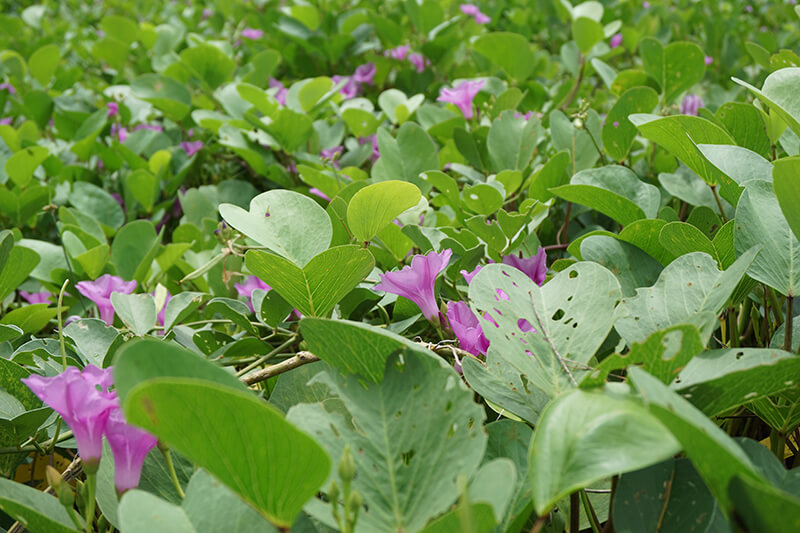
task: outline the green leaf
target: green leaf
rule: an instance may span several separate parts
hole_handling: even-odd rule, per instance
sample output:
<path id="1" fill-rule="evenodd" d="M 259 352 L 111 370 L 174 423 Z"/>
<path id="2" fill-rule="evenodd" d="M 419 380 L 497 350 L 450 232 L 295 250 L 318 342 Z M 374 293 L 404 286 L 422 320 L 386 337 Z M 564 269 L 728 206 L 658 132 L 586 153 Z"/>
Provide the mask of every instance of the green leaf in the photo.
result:
<path id="1" fill-rule="evenodd" d="M 100 26 L 105 33 L 114 39 L 125 44 L 130 44 L 138 38 L 139 34 L 139 30 L 136 22 L 126 17 L 115 15 L 106 15 L 100 22 Z"/>
<path id="2" fill-rule="evenodd" d="M 308 436 L 283 419 L 279 412 L 254 396 L 209 382 L 186 378 L 160 378 L 142 383 L 129 392 L 123 406 L 128 421 L 149 431 L 215 476 L 276 525 L 283 527 L 291 525 L 307 501 L 313 497 L 329 475 L 331 464 L 327 454 Z"/>
<path id="3" fill-rule="evenodd" d="M 796 98 L 796 89 L 797 83 L 800 78 L 800 68 L 784 68 L 774 71 L 765 79 L 761 90 L 760 90 L 745 82 L 736 78 L 732 78 L 734 82 L 746 88 L 768 107 L 771 113 L 775 113 L 779 117 L 793 130 L 795 134 L 800 135 L 800 106 Z"/>
<path id="4" fill-rule="evenodd" d="M 278 141 L 285 152 L 290 153 L 301 147 L 311 136 L 313 132 L 313 125 L 311 120 L 308 115 L 299 113 L 287 108 L 281 108 L 265 120 L 267 123 L 263 128 Z"/>
<path id="5" fill-rule="evenodd" d="M 485 415 L 481 407 L 473 402 L 471 393 L 452 370 L 435 358 L 425 356 L 413 350 L 403 350 L 388 357 L 383 382 L 365 384 L 356 376 L 343 376 L 333 372 L 320 373 L 310 383 L 324 383 L 343 400 L 352 417 L 352 424 L 339 414 L 327 412 L 323 404 L 301 404 L 290 409 L 288 419 L 312 434 L 333 458 L 340 458 L 346 444 L 352 449 L 356 476 L 351 485 L 362 495 L 366 508 L 359 513 L 358 525 L 366 531 L 418 531 L 431 518 L 447 510 L 458 496 L 457 478 L 460 474 L 469 477 L 478 469 L 486 447 L 486 435 L 481 428 Z M 338 472 L 334 471 L 333 478 L 342 486 Z"/>
<path id="6" fill-rule="evenodd" d="M 697 328 L 692 325 L 676 325 L 653 333 L 642 343 L 632 343 L 629 352 L 623 355 L 615 353 L 602 360 L 595 370 L 583 380 L 581 387 L 603 385 L 612 371 L 625 369 L 632 365 L 638 365 L 665 384 L 672 383 L 679 371 L 685 367 L 687 363 L 704 349 L 704 343 Z"/>
<path id="7" fill-rule="evenodd" d="M 627 388 L 615 388 L 604 391 L 573 390 L 556 398 L 544 411 L 535 429 L 529 452 L 529 471 L 535 509 L 539 516 L 551 510 L 558 500 L 579 489 L 610 476 L 632 471 L 651 465 L 672 456 L 681 449 L 677 441 L 666 432 L 664 426 L 634 399 Z"/>
<path id="8" fill-rule="evenodd" d="M 732 479 L 729 488 L 729 495 L 734 507 L 734 513 L 749 530 L 767 533 L 777 533 L 800 528 L 800 498 L 764 484 L 756 482 L 743 476 L 737 476 Z"/>
<path id="9" fill-rule="evenodd" d="M 391 180 L 370 185 L 359 190 L 350 200 L 347 210 L 347 222 L 351 232 L 360 241 L 364 242 L 369 241 L 383 228 L 403 212 L 417 205 L 422 197 L 418 188 L 410 183 L 395 180 Z"/>
<path id="10" fill-rule="evenodd" d="M 48 304 L 34 304 L 15 309 L 5 314 L 0 320 L 0 324 L 12 324 L 20 328 L 26 333 L 36 333 L 43 329 L 58 313 L 58 309 L 48 307 Z"/>
<path id="11" fill-rule="evenodd" d="M 764 157 L 770 157 L 770 148 L 772 143 L 765 127 L 765 118 L 763 112 L 757 107 L 745 102 L 727 102 L 718 108 L 714 116 L 730 133 L 736 141 L 738 146 L 748 149 Z"/>
<path id="12" fill-rule="evenodd" d="M 776 197 L 786 219 L 794 234 L 796 240 L 800 240 L 800 207 L 800 158 L 793 157 L 778 160 L 774 163 L 773 176 L 773 185 Z"/>
<path id="13" fill-rule="evenodd" d="M 224 203 L 219 206 L 220 213 L 227 223 L 253 240 L 279 254 L 302 268 L 314 257 L 328 249 L 332 236 L 332 223 L 325 210 L 317 202 L 306 196 L 289 190 L 273 190 L 255 196 L 250 202 L 249 212 L 236 205 Z"/>
<path id="14" fill-rule="evenodd" d="M 152 222 L 145 220 L 136 220 L 120 228 L 115 237 L 111 247 L 111 257 L 118 274 L 125 280 L 135 280 L 141 283 L 145 281 L 152 262 L 159 250 L 160 238 L 156 233 Z"/>
<path id="15" fill-rule="evenodd" d="M 480 502 L 476 503 L 460 504 L 455 508 L 442 515 L 429 523 L 420 533 L 489 533 L 498 524 L 492 506 L 487 503 Z"/>
<path id="16" fill-rule="evenodd" d="M 768 285 L 784 295 L 800 294 L 800 242 L 794 234 L 782 212 L 773 188 L 768 181 L 754 180 L 747 183 L 737 205 L 734 239 L 737 254 L 741 254 L 750 247 L 761 245 L 761 251 L 756 257 L 747 272 L 750 277 Z"/>
<path id="17" fill-rule="evenodd" d="M 381 157 L 375 164 L 372 171 L 372 177 L 374 181 L 383 181 L 393 179 L 400 179 L 411 182 L 418 186 L 423 193 L 427 193 L 431 186 L 418 176 L 425 171 L 436 170 L 440 168 L 435 144 L 426 132 L 417 124 L 409 122 L 402 125 L 397 132 L 396 140 L 385 128 L 379 128 L 377 136 Z"/>
<path id="18" fill-rule="evenodd" d="M 141 168 L 133 171 L 125 178 L 125 183 L 135 199 L 138 201 L 147 212 L 151 212 L 159 189 L 159 182 L 156 177 L 146 169 Z"/>
<path id="19" fill-rule="evenodd" d="M 333 82 L 330 78 L 322 76 L 308 80 L 303 84 L 298 93 L 298 101 L 304 111 L 308 112 L 312 110 L 334 86 Z"/>
<path id="20" fill-rule="evenodd" d="M 582 129 L 576 129 L 571 121 L 561 110 L 555 110 L 550 113 L 549 119 L 553 146 L 557 151 L 568 150 L 570 154 L 570 163 L 568 167 L 568 172 L 571 176 L 579 171 L 591 168 L 600 157 L 596 144 L 602 140 L 601 133 L 601 123 L 599 117 L 594 111 L 590 110 L 585 124 L 586 128 Z"/>
<path id="21" fill-rule="evenodd" d="M 487 137 L 486 144 L 493 169 L 497 172 L 505 170 L 524 170 L 532 158 L 541 130 L 540 120 L 533 118 L 526 120 L 522 117 L 515 117 L 515 111 L 509 110 L 502 113 L 493 121 Z"/>
<path id="22" fill-rule="evenodd" d="M 694 252 L 702 252 L 712 256 L 715 260 L 719 261 L 716 250 L 710 239 L 698 228 L 688 223 L 682 222 L 669 222 L 662 229 L 659 238 L 661 245 L 675 256 L 680 256 Z"/>
<path id="23" fill-rule="evenodd" d="M 185 48 L 180 54 L 180 60 L 189 70 L 192 74 L 205 82 L 212 90 L 215 89 L 224 83 L 230 81 L 236 66 L 235 62 L 217 47 L 209 44 L 201 44 L 196 46 Z"/>
<path id="24" fill-rule="evenodd" d="M 753 179 L 771 181 L 773 172 L 773 164 L 758 154 L 748 149 L 736 146 L 707 144 L 700 144 L 696 146 L 707 160 L 724 174 L 720 180 L 720 194 L 733 205 L 736 205 L 746 182 Z"/>
<path id="25" fill-rule="evenodd" d="M 650 113 L 657 107 L 659 100 L 658 95 L 652 88 L 645 86 L 629 88 L 620 96 L 606 117 L 602 131 L 603 144 L 607 154 L 617 161 L 622 162 L 627 156 L 629 151 L 633 145 L 638 130 L 628 119 L 629 115 L 637 113 Z"/>
<path id="26" fill-rule="evenodd" d="M 375 133 L 379 125 L 378 119 L 370 112 L 362 109 L 354 108 L 348 108 L 342 112 L 342 118 L 349 129 L 356 137 L 367 137 Z"/>
<path id="27" fill-rule="evenodd" d="M 779 393 L 787 389 L 797 388 L 798 384 L 797 377 L 800 373 L 800 356 L 781 350 L 762 348 L 736 348 L 724 350 L 714 350 L 705 352 L 692 359 L 680 373 L 672 386 L 696 407 L 709 416 L 714 416 L 735 407 Z"/>
<path id="28" fill-rule="evenodd" d="M 186 117 L 191 109 L 191 96 L 188 90 L 179 82 L 169 77 L 151 73 L 142 75 L 131 82 L 131 89 L 134 96 L 150 103 L 172 120 L 179 121 Z"/>
<path id="29" fill-rule="evenodd" d="M 67 513 L 56 497 L 14 481 L 7 479 L 0 479 L 0 506 L 4 512 L 24 525 L 25 529 L 31 533 L 51 533 L 74 532 L 74 526 Z"/>
<path id="30" fill-rule="evenodd" d="M 381 109 L 386 115 L 392 123 L 399 124 L 406 122 L 423 103 L 425 98 L 423 94 L 417 94 L 408 99 L 405 93 L 397 89 L 392 88 L 382 92 L 378 98 L 378 103 Z"/>
<path id="31" fill-rule="evenodd" d="M 110 298 L 115 311 L 119 316 L 125 325 L 137 336 L 142 336 L 148 333 L 155 325 L 157 312 L 153 298 L 150 294 L 126 294 L 114 292 Z"/>
<path id="32" fill-rule="evenodd" d="M 33 53 L 29 59 L 28 64 L 31 76 L 39 82 L 43 86 L 47 86 L 56 70 L 62 57 L 61 53 L 57 45 L 49 44 L 39 48 Z"/>
<path id="33" fill-rule="evenodd" d="M 14 246 L 12 237 L 9 233 L 3 244 L 10 244 L 10 253 L 4 258 L 3 265 L 0 265 L 0 301 L 2 301 L 25 281 L 40 261 L 40 255 L 33 250 L 20 246 Z"/>
<path id="34" fill-rule="evenodd" d="M 716 326 L 716 315 L 725 305 L 758 251 L 755 247 L 742 254 L 736 262 L 725 271 L 720 271 L 715 260 L 705 253 L 697 252 L 684 255 L 672 262 L 663 270 L 656 283 L 651 287 L 637 290 L 636 297 L 624 297 L 615 312 L 616 317 L 615 328 L 628 343 L 645 341 L 652 333 L 677 324 L 691 324 L 697 326 L 703 339 L 708 339 Z"/>
<path id="35" fill-rule="evenodd" d="M 610 271 L 595 263 L 581 262 L 572 265 L 559 273 L 540 288 L 526 275 L 514 268 L 501 264 L 485 265 L 469 285 L 469 297 L 481 317 L 485 311 L 500 327 L 496 327 L 486 319 L 481 320 L 484 333 L 503 364 L 511 366 L 531 384 L 551 397 L 573 387 L 569 375 L 579 378 L 585 371 L 584 367 L 602 344 L 613 324 L 613 310 L 621 297 L 619 283 Z M 524 319 L 536 330 L 523 332 L 520 327 Z"/>
<path id="36" fill-rule="evenodd" d="M 47 148 L 40 146 L 30 146 L 32 147 L 24 148 L 14 154 L 6 161 L 5 166 L 6 171 L 10 179 L 19 187 L 24 187 L 31 181 L 34 172 L 39 166 L 50 154 Z"/>
<path id="37" fill-rule="evenodd" d="M 714 499 L 691 462 L 685 458 L 668 460 L 641 470 L 627 473 L 621 476 L 617 484 L 613 505 L 613 522 L 616 531 L 627 533 L 647 531 L 660 531 L 664 533 L 678 533 L 695 530 L 706 531 L 714 513 L 715 505 Z"/>
<path id="38" fill-rule="evenodd" d="M 344 374 L 354 374 L 378 384 L 383 379 L 387 359 L 394 353 L 402 349 L 414 350 L 438 360 L 436 355 L 424 349 L 420 345 L 387 330 L 359 322 L 313 318 L 304 318 L 300 323 L 300 330 L 310 350 L 321 359 Z"/>
<path id="39" fill-rule="evenodd" d="M 179 323 L 187 317 L 204 303 L 206 299 L 206 295 L 202 293 L 185 291 L 173 296 L 166 305 L 164 317 L 164 327 L 168 330 Z"/>
<path id="40" fill-rule="evenodd" d="M 145 491 L 135 489 L 125 493 L 120 502 L 118 510 L 118 519 L 121 530 L 133 533 L 146 533 L 154 531 L 168 531 L 178 533 L 196 533 L 195 529 L 182 508 Z"/>
<path id="41" fill-rule="evenodd" d="M 248 269 L 269 285 L 288 302 L 303 314 L 310 316 L 328 316 L 338 302 L 371 272 L 375 262 L 369 251 L 354 245 L 335 246 L 317 255 L 302 268 L 279 256 L 255 250 L 248 251 L 245 258 L 245 263 Z"/>
<path id="42" fill-rule="evenodd" d="M 676 42 L 663 47 L 655 38 L 645 38 L 639 44 L 646 72 L 659 83 L 667 103 L 671 102 L 674 98 L 701 81 L 705 72 L 704 53 L 700 47 L 693 43 L 685 42 Z"/>
<path id="43" fill-rule="evenodd" d="M 93 184 L 86 182 L 75 182 L 72 187 L 72 191 L 69 196 L 70 203 L 81 212 L 94 217 L 97 221 L 113 230 L 119 228 L 125 222 L 125 217 L 122 209 L 118 202 L 109 193 Z"/>
<path id="44" fill-rule="evenodd" d="M 464 205 L 474 212 L 483 215 L 490 215 L 494 213 L 502 207 L 504 198 L 502 194 L 493 186 L 484 183 L 480 183 L 476 185 L 465 187 L 462 192 L 462 201 Z"/>
<path id="45" fill-rule="evenodd" d="M 587 55 L 597 43 L 603 40 L 604 36 L 603 26 L 599 22 L 589 18 L 583 17 L 579 17 L 572 22 L 572 35 L 581 53 Z"/>
<path id="46" fill-rule="evenodd" d="M 504 32 L 485 33 L 472 44 L 475 50 L 505 71 L 510 77 L 520 81 L 527 79 L 536 65 L 536 61 L 528 40 L 518 33 Z"/>
<path id="47" fill-rule="evenodd" d="M 566 151 L 560 151 L 547 161 L 543 167 L 536 171 L 531 178 L 531 182 L 529 190 L 529 196 L 541 202 L 545 202 L 554 196 L 549 189 L 566 184 L 569 180 L 567 169 L 570 164 L 570 153 Z"/>
<path id="48" fill-rule="evenodd" d="M 102 320 L 90 318 L 73 321 L 64 327 L 64 336 L 72 340 L 79 355 L 86 364 L 93 364 L 101 369 L 109 365 L 104 364 L 109 351 L 116 344 L 118 339 L 122 339 L 116 329 L 105 324 Z"/>
<path id="49" fill-rule="evenodd" d="M 628 376 L 644 400 L 646 408 L 661 421 L 678 441 L 686 453 L 725 513 L 730 507 L 727 491 L 728 486 L 733 476 L 740 475 L 761 483 L 765 482 L 741 448 L 713 421 L 655 378 L 639 368 L 631 367 L 628 371 Z"/>
<path id="50" fill-rule="evenodd" d="M 623 295 L 627 297 L 634 296 L 637 288 L 652 285 L 657 279 L 662 270 L 661 264 L 636 246 L 607 235 L 592 235 L 580 241 L 580 252 L 582 260 L 595 262 L 605 267 L 615 275 L 620 283 Z"/>
<path id="51" fill-rule="evenodd" d="M 641 181 L 635 173 L 627 167 L 613 165 L 600 168 L 584 170 L 574 175 L 569 184 L 551 189 L 554 194 L 569 201 L 588 206 L 612 218 L 624 226 L 643 218 L 655 218 L 660 204 L 660 193 L 656 187 Z"/>

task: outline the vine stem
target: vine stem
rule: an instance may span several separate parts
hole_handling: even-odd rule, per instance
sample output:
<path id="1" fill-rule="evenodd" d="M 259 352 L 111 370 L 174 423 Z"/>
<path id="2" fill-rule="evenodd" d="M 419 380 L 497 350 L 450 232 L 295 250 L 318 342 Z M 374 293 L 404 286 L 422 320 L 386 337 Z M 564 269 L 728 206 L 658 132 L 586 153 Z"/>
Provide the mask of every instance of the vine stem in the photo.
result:
<path id="1" fill-rule="evenodd" d="M 64 282 L 59 292 L 57 307 L 57 315 L 59 339 L 63 370 L 66 370 L 67 364 L 66 352 L 63 331 L 62 309 L 64 292 L 69 283 L 69 277 Z"/>
<path id="2" fill-rule="evenodd" d="M 599 521 L 597 516 L 590 502 L 587 494 L 585 490 L 581 489 L 579 492 L 582 503 L 587 517 L 588 517 L 593 533 L 600 533 Z"/>
<path id="3" fill-rule="evenodd" d="M 710 185 L 711 190 L 713 194 L 715 200 L 720 211 L 721 218 L 722 218 L 724 223 L 727 223 L 728 221 L 721 203 L 721 200 L 717 192 L 717 187 Z"/>
<path id="4" fill-rule="evenodd" d="M 659 533 L 661 529 L 666 512 L 669 503 L 676 470 L 674 465 L 669 479 L 665 487 L 665 495 L 664 504 L 660 513 L 658 521 L 656 527 L 656 533 Z"/>
<path id="5" fill-rule="evenodd" d="M 295 342 L 298 335 L 294 335 L 277 347 L 265 355 L 259 358 L 236 373 L 237 377 L 241 377 L 281 352 Z"/>
<path id="6" fill-rule="evenodd" d="M 185 498 L 185 494 L 179 482 L 169 448 L 163 447 L 165 448 L 160 448 L 165 461 L 165 464 L 168 470 L 171 480 L 177 491 L 182 500 Z"/>
<path id="7" fill-rule="evenodd" d="M 86 522 L 85 527 L 86 533 L 93 533 L 93 524 L 96 505 L 95 496 L 96 498 L 96 472 L 92 473 L 86 472 L 86 483 L 88 491 L 88 500 L 86 506 Z"/>
<path id="8" fill-rule="evenodd" d="M 247 385 L 252 385 L 268 379 L 272 377 L 306 364 L 321 360 L 317 356 L 310 352 L 306 351 L 301 351 L 294 356 L 282 362 L 241 377 L 239 378 Z"/>
<path id="9" fill-rule="evenodd" d="M 570 494 L 570 516 L 569 533 L 579 533 L 580 529 L 580 507 L 579 491 Z"/>
<path id="10" fill-rule="evenodd" d="M 794 296 L 790 291 L 787 297 L 787 308 L 784 335 L 785 336 L 784 343 L 784 350 L 791 352 L 792 351 L 793 321 L 793 316 L 794 312 L 793 307 L 793 302 Z"/>

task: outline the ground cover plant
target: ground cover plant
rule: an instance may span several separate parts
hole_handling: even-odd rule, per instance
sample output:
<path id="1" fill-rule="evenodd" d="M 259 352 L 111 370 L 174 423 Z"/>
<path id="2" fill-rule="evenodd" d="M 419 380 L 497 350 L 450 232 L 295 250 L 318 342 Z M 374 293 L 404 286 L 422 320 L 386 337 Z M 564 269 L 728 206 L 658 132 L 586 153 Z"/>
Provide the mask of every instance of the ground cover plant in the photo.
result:
<path id="1" fill-rule="evenodd" d="M 327 532 L 783 532 L 800 530 L 800 262 L 800 15 L 793 2 L 503 0 L 476 4 L 432 0 L 358 1 L 8 1 L 0 18 L 0 525 L 13 532 L 268 531 Z"/>

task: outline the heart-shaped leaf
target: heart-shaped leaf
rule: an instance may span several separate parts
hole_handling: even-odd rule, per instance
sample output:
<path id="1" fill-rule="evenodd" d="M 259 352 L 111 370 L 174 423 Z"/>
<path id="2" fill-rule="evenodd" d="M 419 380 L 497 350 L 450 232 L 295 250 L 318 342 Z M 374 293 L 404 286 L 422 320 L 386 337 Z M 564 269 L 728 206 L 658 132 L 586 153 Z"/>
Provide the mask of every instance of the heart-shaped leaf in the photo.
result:
<path id="1" fill-rule="evenodd" d="M 391 180 L 370 185 L 359 190 L 350 200 L 347 210 L 347 220 L 350 230 L 357 239 L 364 242 L 371 240 L 383 227 L 390 223 L 403 212 L 417 205 L 421 197 L 420 189 L 411 183 L 395 180 Z"/>

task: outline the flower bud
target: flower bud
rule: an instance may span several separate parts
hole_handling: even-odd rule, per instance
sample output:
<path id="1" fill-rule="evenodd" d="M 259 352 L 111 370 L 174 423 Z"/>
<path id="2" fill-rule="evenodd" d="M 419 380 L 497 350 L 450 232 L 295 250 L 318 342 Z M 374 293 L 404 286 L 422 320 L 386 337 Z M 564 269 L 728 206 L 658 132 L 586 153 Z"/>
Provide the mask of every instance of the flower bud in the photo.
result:
<path id="1" fill-rule="evenodd" d="M 343 482 L 348 484 L 355 477 L 355 467 L 353 458 L 348 444 L 346 445 L 338 465 L 338 469 L 339 475 Z"/>
<path id="2" fill-rule="evenodd" d="M 45 474 L 46 480 L 50 487 L 52 487 L 56 494 L 60 494 L 61 489 L 63 480 L 60 473 L 53 467 L 49 465 L 46 466 Z"/>
<path id="3" fill-rule="evenodd" d="M 61 487 L 60 491 L 57 492 L 59 501 L 65 508 L 70 508 L 74 507 L 75 497 L 72 491 L 67 484 Z"/>
<path id="4" fill-rule="evenodd" d="M 335 506 L 340 494 L 340 490 L 338 485 L 335 480 L 332 480 L 329 487 L 327 495 L 330 502 Z"/>

